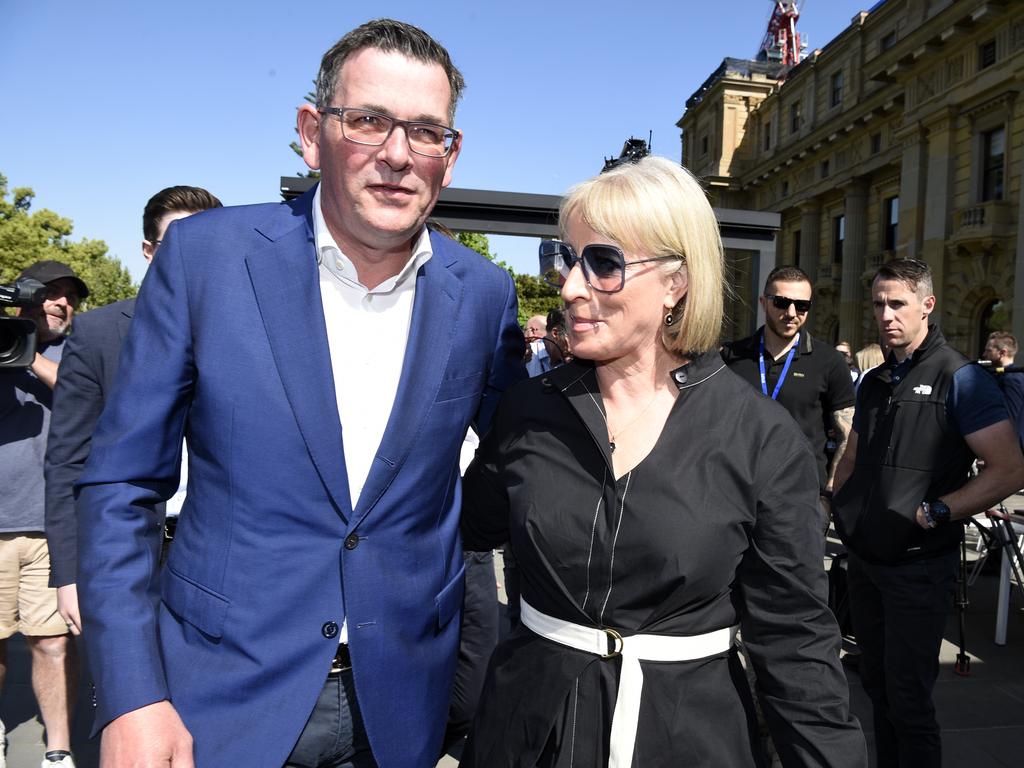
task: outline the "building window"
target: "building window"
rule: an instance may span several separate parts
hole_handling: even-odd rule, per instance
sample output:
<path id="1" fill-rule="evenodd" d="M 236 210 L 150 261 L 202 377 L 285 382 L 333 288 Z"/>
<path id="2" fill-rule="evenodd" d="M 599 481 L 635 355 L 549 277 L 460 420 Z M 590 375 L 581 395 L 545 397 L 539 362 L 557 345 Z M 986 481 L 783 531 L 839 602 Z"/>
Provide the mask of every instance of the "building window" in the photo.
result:
<path id="1" fill-rule="evenodd" d="M 840 70 L 832 75 L 831 80 L 831 87 L 830 106 L 834 107 L 840 105 L 842 101 L 843 83 L 843 72 Z"/>
<path id="2" fill-rule="evenodd" d="M 781 187 L 781 194 L 783 198 L 789 195 L 789 180 L 783 180 Z"/>
<path id="3" fill-rule="evenodd" d="M 992 65 L 996 62 L 996 43 L 994 39 L 984 43 L 979 46 L 979 70 L 984 69 Z"/>
<path id="4" fill-rule="evenodd" d="M 891 30 L 882 37 L 880 43 L 880 50 L 883 52 L 888 50 L 896 44 L 897 38 L 895 30 Z"/>
<path id="5" fill-rule="evenodd" d="M 793 255 L 792 262 L 801 267 L 801 243 L 802 231 L 797 229 L 794 233 L 793 242 Z"/>
<path id="6" fill-rule="evenodd" d="M 845 239 L 845 215 L 840 215 L 833 218 L 833 231 L 832 235 L 833 247 L 833 263 L 837 264 L 842 262 L 843 252 L 843 247 Z"/>
<path id="7" fill-rule="evenodd" d="M 878 154 L 881 150 L 882 138 L 881 133 L 875 133 L 870 135 L 870 153 L 873 155 Z"/>
<path id="8" fill-rule="evenodd" d="M 898 238 L 899 198 L 896 196 L 885 198 L 883 206 L 883 249 L 889 251 L 895 251 Z"/>
<path id="9" fill-rule="evenodd" d="M 799 132 L 801 127 L 801 103 L 798 101 L 790 105 L 790 117 L 791 133 L 795 134 Z"/>
<path id="10" fill-rule="evenodd" d="M 1004 199 L 1005 132 L 1003 126 L 986 132 L 982 136 L 982 201 L 1000 200 Z"/>
<path id="11" fill-rule="evenodd" d="M 769 150 L 771 146 L 771 124 L 770 120 L 766 120 L 763 124 L 764 148 L 765 150 Z"/>
<path id="12" fill-rule="evenodd" d="M 709 147 L 709 142 L 707 134 L 701 137 L 701 156 L 707 156 Z"/>
<path id="13" fill-rule="evenodd" d="M 820 169 L 821 178 L 823 179 L 828 177 L 830 173 L 830 161 L 827 159 L 821 162 Z"/>

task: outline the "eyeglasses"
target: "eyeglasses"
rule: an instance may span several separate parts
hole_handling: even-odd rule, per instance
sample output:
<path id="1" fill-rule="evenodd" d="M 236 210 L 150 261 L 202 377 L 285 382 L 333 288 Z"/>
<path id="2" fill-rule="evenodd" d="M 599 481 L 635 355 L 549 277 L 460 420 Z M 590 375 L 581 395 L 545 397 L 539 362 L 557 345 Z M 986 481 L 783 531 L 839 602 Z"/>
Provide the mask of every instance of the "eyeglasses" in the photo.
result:
<path id="1" fill-rule="evenodd" d="M 579 256 L 569 244 L 556 240 L 547 240 L 540 243 L 539 252 L 541 277 L 550 285 L 560 289 L 567 279 L 574 266 L 580 264 L 587 285 L 601 293 L 614 293 L 622 290 L 625 282 L 625 271 L 627 266 L 665 260 L 682 260 L 676 255 L 655 257 L 627 262 L 621 249 L 615 246 L 606 244 L 593 244 L 585 246 Z"/>
<path id="2" fill-rule="evenodd" d="M 355 143 L 371 146 L 379 146 L 385 143 L 396 126 L 403 127 L 409 148 L 414 153 L 429 157 L 444 157 L 448 155 L 459 135 L 458 131 L 444 125 L 422 121 L 403 121 L 372 110 L 344 107 L 320 107 L 317 112 L 333 115 L 339 118 L 343 135 L 346 139 Z"/>
<path id="3" fill-rule="evenodd" d="M 781 310 L 787 310 L 791 304 L 795 307 L 797 313 L 803 314 L 808 312 L 811 308 L 812 304 L 811 300 L 805 300 L 793 299 L 779 295 L 766 295 L 763 297 L 770 300 L 775 308 Z"/>

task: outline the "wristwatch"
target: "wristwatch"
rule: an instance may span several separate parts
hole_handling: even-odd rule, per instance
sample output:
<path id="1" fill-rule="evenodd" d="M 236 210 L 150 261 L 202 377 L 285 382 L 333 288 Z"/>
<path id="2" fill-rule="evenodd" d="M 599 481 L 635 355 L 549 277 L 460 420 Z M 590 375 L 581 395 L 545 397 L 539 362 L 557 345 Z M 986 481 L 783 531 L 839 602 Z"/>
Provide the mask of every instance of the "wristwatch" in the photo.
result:
<path id="1" fill-rule="evenodd" d="M 921 505 L 928 528 L 935 528 L 949 523 L 951 518 L 951 511 L 947 505 L 942 501 L 938 499 L 932 502 L 923 501 Z"/>

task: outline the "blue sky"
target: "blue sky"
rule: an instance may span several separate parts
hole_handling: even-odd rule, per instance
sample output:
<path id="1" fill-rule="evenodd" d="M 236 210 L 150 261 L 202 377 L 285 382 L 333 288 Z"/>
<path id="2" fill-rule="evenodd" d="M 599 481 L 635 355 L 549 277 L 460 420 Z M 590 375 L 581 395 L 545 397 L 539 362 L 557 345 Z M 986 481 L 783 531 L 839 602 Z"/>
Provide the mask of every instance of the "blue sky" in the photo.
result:
<path id="1" fill-rule="evenodd" d="M 680 158 L 678 121 L 686 99 L 726 56 L 751 57 L 756 53 L 772 7 L 770 0 L 655 1 L 645 3 L 520 0 L 516 3 L 430 3 L 380 0 L 370 3 L 312 0 L 301 3 L 225 0 L 155 2 L 44 0 L 0 0 L 0 169 L 11 185 L 35 189 L 35 208 L 48 207 L 75 221 L 74 239 L 101 238 L 139 281 L 146 267 L 140 252 L 142 208 L 150 195 L 167 185 L 190 184 L 206 187 L 229 205 L 279 200 L 279 177 L 305 169 L 287 145 L 294 137 L 295 110 L 311 87 L 322 53 L 346 31 L 372 17 L 391 16 L 420 25 L 446 45 L 469 84 L 455 121 L 466 137 L 452 186 L 556 194 L 600 171 L 604 157 L 618 154 L 626 137 L 653 134 L 654 153 Z M 798 27 L 809 39 L 811 48 L 824 46 L 875 0 L 806 0 Z M 492 249 L 518 271 L 536 271 L 536 240 L 492 237 Z"/>

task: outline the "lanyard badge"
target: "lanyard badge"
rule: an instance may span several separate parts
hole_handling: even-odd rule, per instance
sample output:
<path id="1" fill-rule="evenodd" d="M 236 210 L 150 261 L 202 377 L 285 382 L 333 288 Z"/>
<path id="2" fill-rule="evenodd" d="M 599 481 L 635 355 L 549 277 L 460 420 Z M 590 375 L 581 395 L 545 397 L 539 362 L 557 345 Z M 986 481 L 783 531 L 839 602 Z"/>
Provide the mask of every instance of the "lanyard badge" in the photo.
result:
<path id="1" fill-rule="evenodd" d="M 776 400 L 780 392 L 799 344 L 800 334 L 797 333 L 793 345 L 787 355 L 782 371 L 771 395 L 770 396 L 772 400 Z M 768 391 L 766 374 L 764 333 L 763 331 L 760 339 L 759 366 L 760 381 L 762 392 L 765 396 L 769 396 Z"/>

